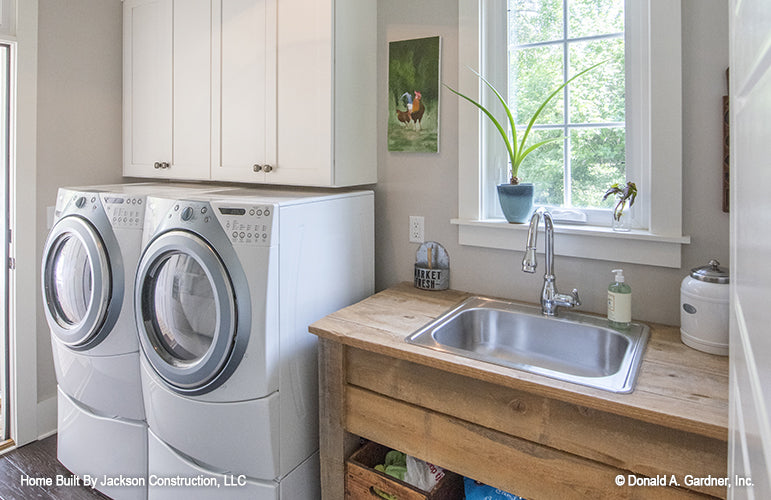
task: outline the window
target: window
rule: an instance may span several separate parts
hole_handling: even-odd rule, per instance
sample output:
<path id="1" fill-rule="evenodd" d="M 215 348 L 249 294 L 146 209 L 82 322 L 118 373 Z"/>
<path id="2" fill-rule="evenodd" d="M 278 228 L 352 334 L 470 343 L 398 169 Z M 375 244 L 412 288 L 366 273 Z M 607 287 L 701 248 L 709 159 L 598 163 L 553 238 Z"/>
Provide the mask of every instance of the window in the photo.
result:
<path id="1" fill-rule="evenodd" d="M 536 184 L 536 204 L 572 208 L 606 208 L 594 222 L 599 225 L 610 220 L 607 210 L 611 207 L 612 200 L 601 201 L 605 190 L 612 182 L 626 182 L 625 133 L 625 79 L 624 0 L 508 0 L 507 46 L 508 99 L 523 124 L 537 109 L 545 95 L 577 73 L 602 61 L 606 63 L 568 85 L 542 113 L 531 135 L 530 144 L 553 137 L 565 138 L 535 151 L 521 166 L 520 175 L 524 180 Z M 496 203 L 490 203 L 487 212 L 492 217 L 497 216 Z"/>
<path id="2" fill-rule="evenodd" d="M 500 89 L 507 89 L 511 104 L 529 118 L 533 104 L 566 79 L 596 62 L 610 57 L 610 61 L 575 82 L 545 110 L 534 131 L 541 136 L 565 136 L 564 140 L 537 151 L 520 167 L 520 177 L 541 186 L 535 202 L 580 210 L 588 216 L 586 224 L 558 225 L 557 254 L 676 267 L 680 267 L 680 245 L 690 240 L 682 235 L 682 182 L 680 36 L 680 0 L 459 0 L 459 82 L 460 90 L 487 103 L 494 99 L 467 68 L 477 69 Z M 469 119 L 470 110 L 461 107 L 459 126 L 459 217 L 452 222 L 459 225 L 460 244 L 520 250 L 524 246 L 524 225 L 506 224 L 499 209 L 495 185 L 503 181 L 508 163 L 495 130 L 481 116 Z M 636 181 L 640 193 L 632 215 L 634 231 L 623 235 L 610 231 L 610 207 L 601 203 L 602 194 L 611 183 L 628 180 Z M 614 15 L 592 16 L 590 9 L 599 9 Z"/>

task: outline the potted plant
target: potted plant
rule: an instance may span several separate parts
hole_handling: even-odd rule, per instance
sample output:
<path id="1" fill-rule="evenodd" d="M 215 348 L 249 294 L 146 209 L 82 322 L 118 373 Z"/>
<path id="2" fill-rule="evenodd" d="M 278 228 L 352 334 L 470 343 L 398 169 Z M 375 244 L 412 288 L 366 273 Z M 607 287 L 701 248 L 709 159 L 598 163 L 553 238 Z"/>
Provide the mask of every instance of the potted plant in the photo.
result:
<path id="1" fill-rule="evenodd" d="M 625 210 L 627 203 L 630 208 L 633 206 L 637 195 L 637 188 L 635 182 L 627 182 L 624 187 L 619 183 L 613 183 L 603 196 L 603 201 L 613 194 L 616 198 L 616 203 L 613 210 L 612 229 L 616 231 L 630 231 L 629 217 L 625 217 Z"/>
<path id="2" fill-rule="evenodd" d="M 450 91 L 478 107 L 494 124 L 504 142 L 509 158 L 509 183 L 498 185 L 499 203 L 508 223 L 523 223 L 528 221 L 533 211 L 533 205 L 534 187 L 532 183 L 521 183 L 518 174 L 518 170 L 523 160 L 531 153 L 537 149 L 549 143 L 563 140 L 564 137 L 551 138 L 528 146 L 527 139 L 534 124 L 541 113 L 551 100 L 572 81 L 597 67 L 606 61 L 602 61 L 582 71 L 566 81 L 546 97 L 529 120 L 522 136 L 518 138 L 514 116 L 506 101 L 493 85 L 479 73 L 471 69 L 492 91 L 504 107 L 508 120 L 507 129 L 495 117 L 490 110 L 478 102 L 444 84 Z"/>

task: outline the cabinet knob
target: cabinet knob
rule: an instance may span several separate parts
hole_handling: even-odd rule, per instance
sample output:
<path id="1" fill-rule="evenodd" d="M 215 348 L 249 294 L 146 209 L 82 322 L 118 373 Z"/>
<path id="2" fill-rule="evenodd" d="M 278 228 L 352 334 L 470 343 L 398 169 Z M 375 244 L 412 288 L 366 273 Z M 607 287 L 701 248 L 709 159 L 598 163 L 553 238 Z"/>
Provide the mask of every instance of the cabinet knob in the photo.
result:
<path id="1" fill-rule="evenodd" d="M 170 164 L 167 162 L 162 162 L 161 164 L 161 168 L 163 169 L 167 169 L 170 168 Z"/>
<path id="2" fill-rule="evenodd" d="M 258 172 L 262 171 L 263 167 L 262 166 L 258 164 L 254 164 L 253 166 L 253 170 L 254 172 Z"/>
<path id="3" fill-rule="evenodd" d="M 155 162 L 154 164 L 154 168 L 156 169 L 160 169 L 161 167 L 161 163 L 159 162 Z"/>
<path id="4" fill-rule="evenodd" d="M 263 167 L 263 171 L 266 173 L 268 173 L 272 171 L 273 169 L 274 168 L 270 165 L 264 165 Z"/>

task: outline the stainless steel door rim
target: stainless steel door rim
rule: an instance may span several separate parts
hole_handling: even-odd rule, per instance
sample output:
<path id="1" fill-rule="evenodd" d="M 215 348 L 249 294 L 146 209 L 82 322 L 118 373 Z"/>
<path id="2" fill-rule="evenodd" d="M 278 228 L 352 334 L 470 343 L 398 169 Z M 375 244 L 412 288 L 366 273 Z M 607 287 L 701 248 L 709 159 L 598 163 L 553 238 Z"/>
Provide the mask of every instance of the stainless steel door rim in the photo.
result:
<path id="1" fill-rule="evenodd" d="M 221 384 L 240 361 L 247 339 L 239 338 L 239 313 L 233 283 L 227 268 L 218 254 L 208 242 L 198 235 L 182 230 L 171 230 L 156 237 L 145 250 L 138 267 L 135 291 L 135 309 L 140 345 L 153 370 L 175 391 L 187 394 L 201 394 L 209 391 Z M 210 305 L 200 302 L 199 306 L 215 316 L 208 325 L 209 317 L 198 320 L 196 325 L 190 320 L 191 300 L 211 300 Z M 197 287 L 205 292 L 191 299 L 191 294 L 180 288 Z M 192 276 L 184 276 L 179 266 L 185 266 L 194 271 Z M 170 308 L 176 308 L 176 312 L 169 313 Z M 177 319 L 169 319 L 170 313 Z"/>
<path id="2" fill-rule="evenodd" d="M 59 220 L 50 232 L 44 248 L 42 267 L 42 291 L 46 303 L 44 308 L 51 331 L 61 342 L 75 350 L 85 350 L 93 347 L 104 339 L 116 322 L 123 300 L 123 272 L 119 249 L 110 228 L 101 232 L 90 222 L 81 216 L 69 215 Z M 111 240 L 112 245 L 105 244 L 105 239 Z"/>

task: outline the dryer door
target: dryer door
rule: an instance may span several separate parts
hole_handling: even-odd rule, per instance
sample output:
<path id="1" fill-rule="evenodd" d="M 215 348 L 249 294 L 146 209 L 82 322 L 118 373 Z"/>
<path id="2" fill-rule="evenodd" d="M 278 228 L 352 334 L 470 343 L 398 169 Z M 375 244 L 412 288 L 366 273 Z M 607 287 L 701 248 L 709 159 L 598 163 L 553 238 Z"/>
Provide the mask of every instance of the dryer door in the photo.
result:
<path id="1" fill-rule="evenodd" d="M 151 242 L 140 261 L 137 274 L 135 307 L 140 344 L 146 357 L 157 374 L 178 392 L 193 393 L 206 392 L 211 384 L 225 369 L 235 343 L 237 317 L 236 304 L 231 279 L 221 259 L 210 245 L 202 238 L 186 231 L 175 230 L 163 234 Z"/>
<path id="2" fill-rule="evenodd" d="M 113 289 L 110 261 L 102 239 L 92 224 L 78 216 L 68 216 L 59 220 L 51 230 L 44 249 L 42 265 L 42 286 L 45 303 L 45 312 L 52 334 L 72 349 L 81 350 L 92 347 L 103 339 L 110 330 L 105 325 Z"/>

